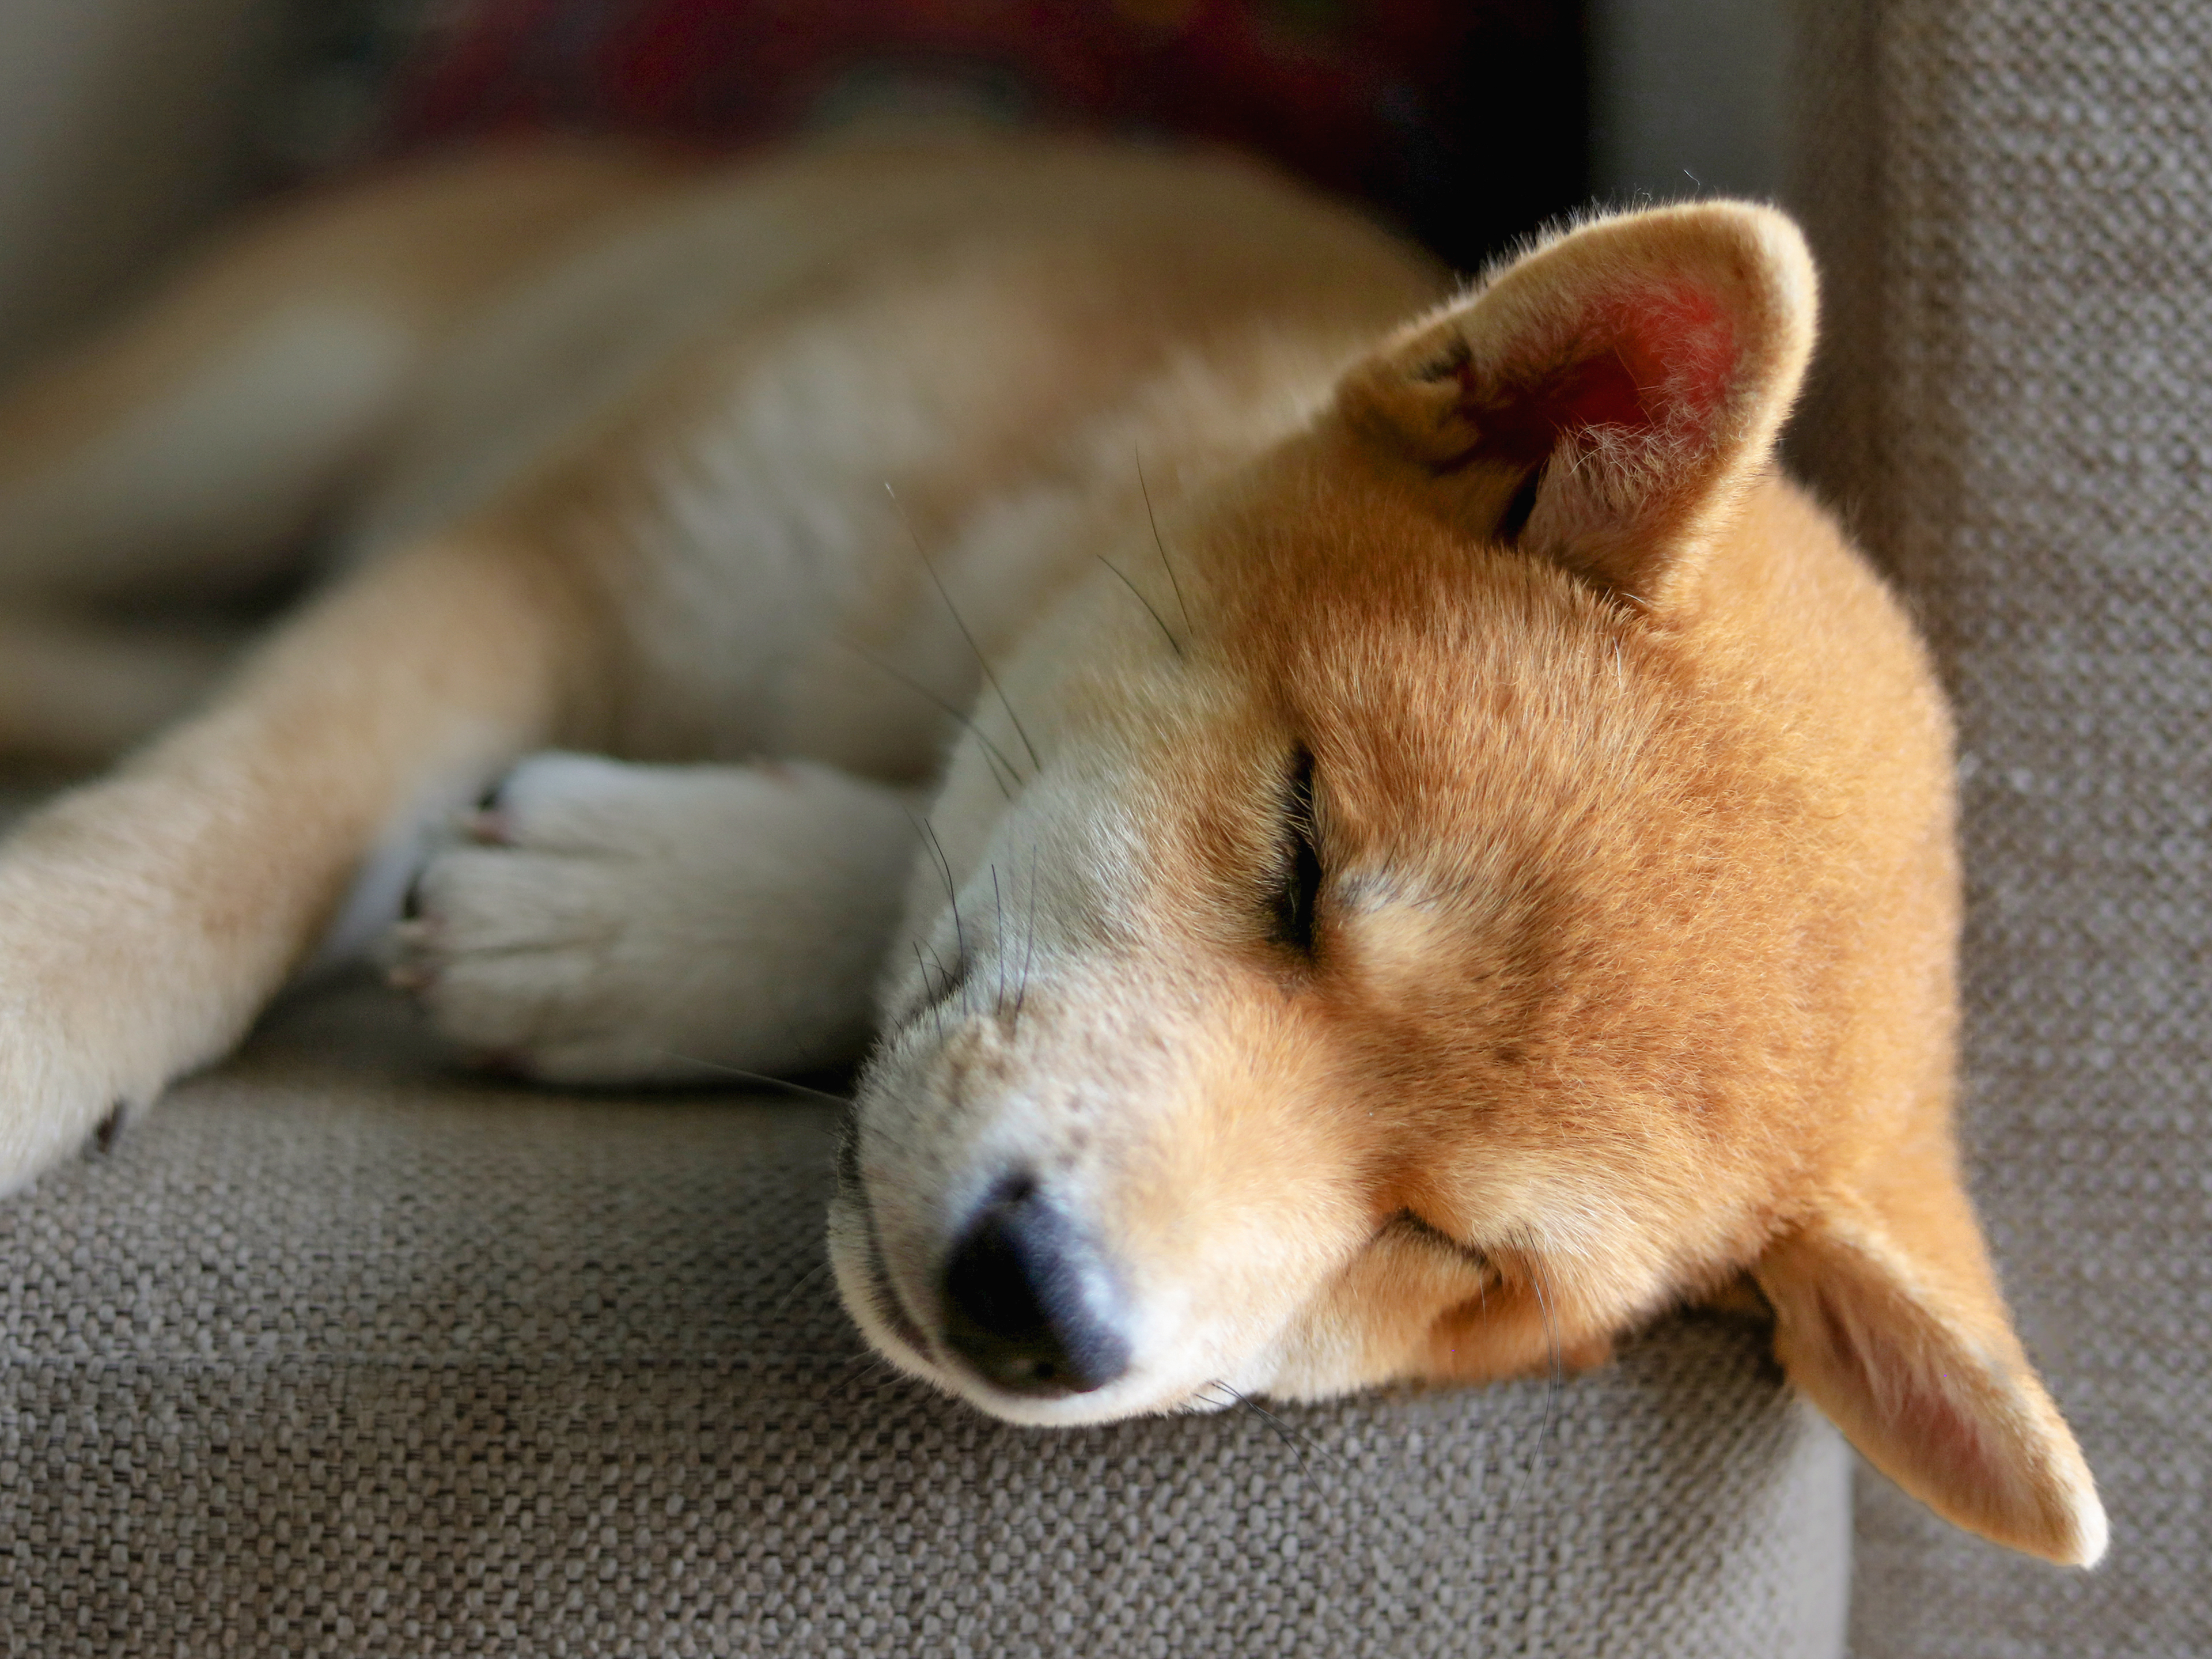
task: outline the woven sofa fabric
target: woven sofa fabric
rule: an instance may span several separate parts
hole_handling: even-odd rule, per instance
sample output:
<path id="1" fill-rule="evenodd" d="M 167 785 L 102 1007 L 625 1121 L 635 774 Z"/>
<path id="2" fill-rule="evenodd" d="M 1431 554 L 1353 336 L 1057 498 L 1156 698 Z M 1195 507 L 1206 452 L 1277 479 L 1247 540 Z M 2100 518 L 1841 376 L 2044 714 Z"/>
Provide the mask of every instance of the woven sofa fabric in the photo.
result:
<path id="1" fill-rule="evenodd" d="M 2114 1530 L 2108 1564 L 2089 1576 L 2057 1574 L 1949 1532 L 1875 1478 L 1861 1492 L 1852 1648 L 1861 1659 L 2197 1654 L 2212 1651 L 2212 9 L 2148 0 L 1891 0 L 1869 7 L 1808 6 L 1799 151 L 1813 169 L 1804 199 L 1824 260 L 1838 368 L 1814 406 L 1802 453 L 1891 562 L 1936 635 L 1960 708 L 1969 896 L 1966 1121 L 1978 1193 L 2028 1342 L 2098 1474 Z"/>
<path id="2" fill-rule="evenodd" d="M 1841 1652 L 1849 1467 L 1834 1432 L 1778 1385 L 1757 1329 L 1712 1317 L 1675 1322 L 1555 1395 L 1540 1382 L 1191 1418 L 1051 1433 L 1014 1429 L 880 1372 L 836 1306 L 819 1268 L 830 1130 L 817 1108 L 754 1101 L 571 1099 L 456 1084 L 425 1064 L 398 1012 L 367 992 L 297 1009 L 233 1068 L 187 1086 L 109 1155 L 76 1162 L 0 1211 L 0 1651 L 28 1655 L 860 1655 L 1672 1656 L 1762 1659 Z"/>

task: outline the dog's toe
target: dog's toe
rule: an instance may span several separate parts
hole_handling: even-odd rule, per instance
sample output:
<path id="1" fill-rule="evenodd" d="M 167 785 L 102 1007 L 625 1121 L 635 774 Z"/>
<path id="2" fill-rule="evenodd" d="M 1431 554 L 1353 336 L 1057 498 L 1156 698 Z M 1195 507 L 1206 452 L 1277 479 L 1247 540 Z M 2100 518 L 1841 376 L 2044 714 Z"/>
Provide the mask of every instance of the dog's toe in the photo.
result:
<path id="1" fill-rule="evenodd" d="M 102 1157 L 112 1153 L 119 1140 L 129 1117 L 127 1103 L 118 1099 L 112 1106 L 95 1127 L 87 1144 L 88 1151 Z"/>
<path id="2" fill-rule="evenodd" d="M 379 955 L 389 984 L 415 997 L 440 1031 L 475 1069 L 550 1079 L 570 1066 L 546 1070 L 543 1056 L 571 1054 L 597 1032 L 639 1017 L 623 992 L 625 944 L 635 933 L 643 883 L 652 876 L 633 855 L 635 829 L 616 792 L 631 769 L 576 755 L 536 757 L 517 767 L 489 799 L 456 822 L 454 837 L 433 854 L 416 880 L 408 916 L 387 932 Z"/>

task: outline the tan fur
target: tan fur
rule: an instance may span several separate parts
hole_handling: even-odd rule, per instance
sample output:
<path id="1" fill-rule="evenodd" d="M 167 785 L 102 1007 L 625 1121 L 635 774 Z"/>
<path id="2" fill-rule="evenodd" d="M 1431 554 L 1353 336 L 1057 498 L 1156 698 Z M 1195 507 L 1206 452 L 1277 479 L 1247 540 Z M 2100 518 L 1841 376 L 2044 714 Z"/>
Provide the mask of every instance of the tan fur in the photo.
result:
<path id="1" fill-rule="evenodd" d="M 1354 219 L 1243 167 L 1074 148 L 950 149 L 818 153 L 733 174 L 579 147 L 431 166 L 278 217 L 215 258 L 144 319 L 0 408 L 0 589 L 45 608 L 190 575 L 250 579 L 325 521 L 350 568 L 194 720 L 27 824 L 0 861 L 0 1177 L 13 1183 L 234 1040 L 344 908 L 373 920 L 429 824 L 533 749 L 560 744 L 719 771 L 529 760 L 464 843 L 434 848 L 398 969 L 456 1040 L 547 1079 L 628 1080 L 832 1059 L 855 1042 L 869 959 L 885 957 L 883 1033 L 863 1082 L 831 1235 L 847 1304 L 890 1358 L 1008 1418 L 1065 1423 L 1217 1404 L 1224 1388 L 1310 1397 L 1398 1377 L 1474 1380 L 1604 1357 L 1613 1339 L 1686 1300 L 1760 1285 L 1785 1368 L 1876 1462 L 1953 1519 L 2058 1561 L 2094 1561 L 2105 1527 L 2087 1468 L 2013 1336 L 1957 1175 L 1950 1128 L 1957 913 L 1948 720 L 1920 644 L 1865 562 L 1770 458 L 1812 344 L 1814 276 L 1795 230 L 1771 211 L 1722 203 L 1594 222 L 1450 299 L 1425 264 Z M 946 1258 L 1012 1173 L 1051 1200 L 1088 1298 L 1127 1341 L 1127 1367 L 1081 1392 L 1012 1394 L 964 1363 L 945 1334 Z M 0 740 L 81 749 L 143 722 L 152 696 L 71 722 L 0 677 Z M 1285 802 L 1308 756 L 1318 889 L 1286 924 L 1297 836 Z M 942 774 L 926 825 L 908 789 Z M 973 702 L 945 763 L 946 708 Z M 912 867 L 902 923 L 887 871 Z"/>

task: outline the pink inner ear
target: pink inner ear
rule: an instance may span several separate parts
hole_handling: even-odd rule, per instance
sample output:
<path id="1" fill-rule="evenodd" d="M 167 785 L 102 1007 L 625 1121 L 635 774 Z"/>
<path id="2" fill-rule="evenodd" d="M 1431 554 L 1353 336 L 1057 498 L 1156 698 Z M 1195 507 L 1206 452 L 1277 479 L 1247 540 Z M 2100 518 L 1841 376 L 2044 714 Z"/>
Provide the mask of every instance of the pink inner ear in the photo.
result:
<path id="1" fill-rule="evenodd" d="M 1970 1407 L 1974 1381 L 1955 1371 L 1962 1357 L 1945 1354 L 1941 1345 L 1915 1333 L 1871 1331 L 1824 1291 L 1815 1291 L 1815 1304 L 1829 1353 L 1844 1385 L 1869 1407 L 1879 1429 L 1901 1452 L 1951 1490 L 1987 1495 L 2008 1492 L 2019 1481 L 1985 1424 Z"/>
<path id="2" fill-rule="evenodd" d="M 1455 467 L 1476 459 L 1503 461 L 1516 466 L 1532 466 L 1547 458 L 1567 432 L 1605 424 L 1645 431 L 1656 424 L 1633 371 L 1616 349 L 1585 359 L 1521 395 L 1499 401 L 1463 400 L 1460 412 L 1481 432 L 1478 443 L 1452 463 Z"/>
<path id="3" fill-rule="evenodd" d="M 1458 414 L 1479 429 L 1478 442 L 1447 465 L 1449 471 L 1479 459 L 1528 467 L 1547 459 L 1567 433 L 1611 426 L 1638 432 L 1697 428 L 1709 422 L 1724 398 L 1736 363 L 1732 320 L 1716 296 L 1690 283 L 1647 288 L 1607 307 L 1586 336 L 1606 344 L 1531 385 L 1510 390 L 1480 383 L 1471 365 L 1457 369 L 1462 389 Z"/>
<path id="4" fill-rule="evenodd" d="M 1677 415 L 1708 419 L 1723 401 L 1735 368 L 1735 330 L 1730 316 L 1714 295 L 1692 284 L 1680 283 L 1645 289 L 1622 303 L 1613 317 L 1623 358 L 1646 392 L 1662 392 Z"/>

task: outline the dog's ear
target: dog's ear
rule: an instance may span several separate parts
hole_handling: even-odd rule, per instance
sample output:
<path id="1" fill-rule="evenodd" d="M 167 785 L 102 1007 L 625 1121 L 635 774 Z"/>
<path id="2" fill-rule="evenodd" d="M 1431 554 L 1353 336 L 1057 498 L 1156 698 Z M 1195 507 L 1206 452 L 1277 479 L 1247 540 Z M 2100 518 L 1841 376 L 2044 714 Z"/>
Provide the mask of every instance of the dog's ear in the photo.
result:
<path id="1" fill-rule="evenodd" d="M 1464 529 L 1551 557 L 1591 580 L 1655 605 L 1685 589 L 1712 533 L 1763 468 L 1803 375 L 1814 335 L 1816 278 L 1801 234 L 1780 212 L 1746 204 L 1719 201 L 1645 211 L 1589 222 L 1529 252 L 1472 295 L 1411 325 L 1350 372 L 1339 388 L 1338 411 L 1351 432 Z"/>
<path id="2" fill-rule="evenodd" d="M 2064 1565 L 2093 1565 L 2105 1552 L 2108 1527 L 2092 1477 L 2073 1436 L 2028 1364 L 2001 1297 L 1971 1206 L 1947 1155 L 1935 1155 L 1913 1173 L 1910 1158 L 1891 1169 L 1878 1192 L 1832 1194 L 1759 1260 L 1754 1274 L 1777 1314 L 1775 1351 L 1786 1373 L 1875 1467 L 1948 1519 L 2000 1542 Z"/>

